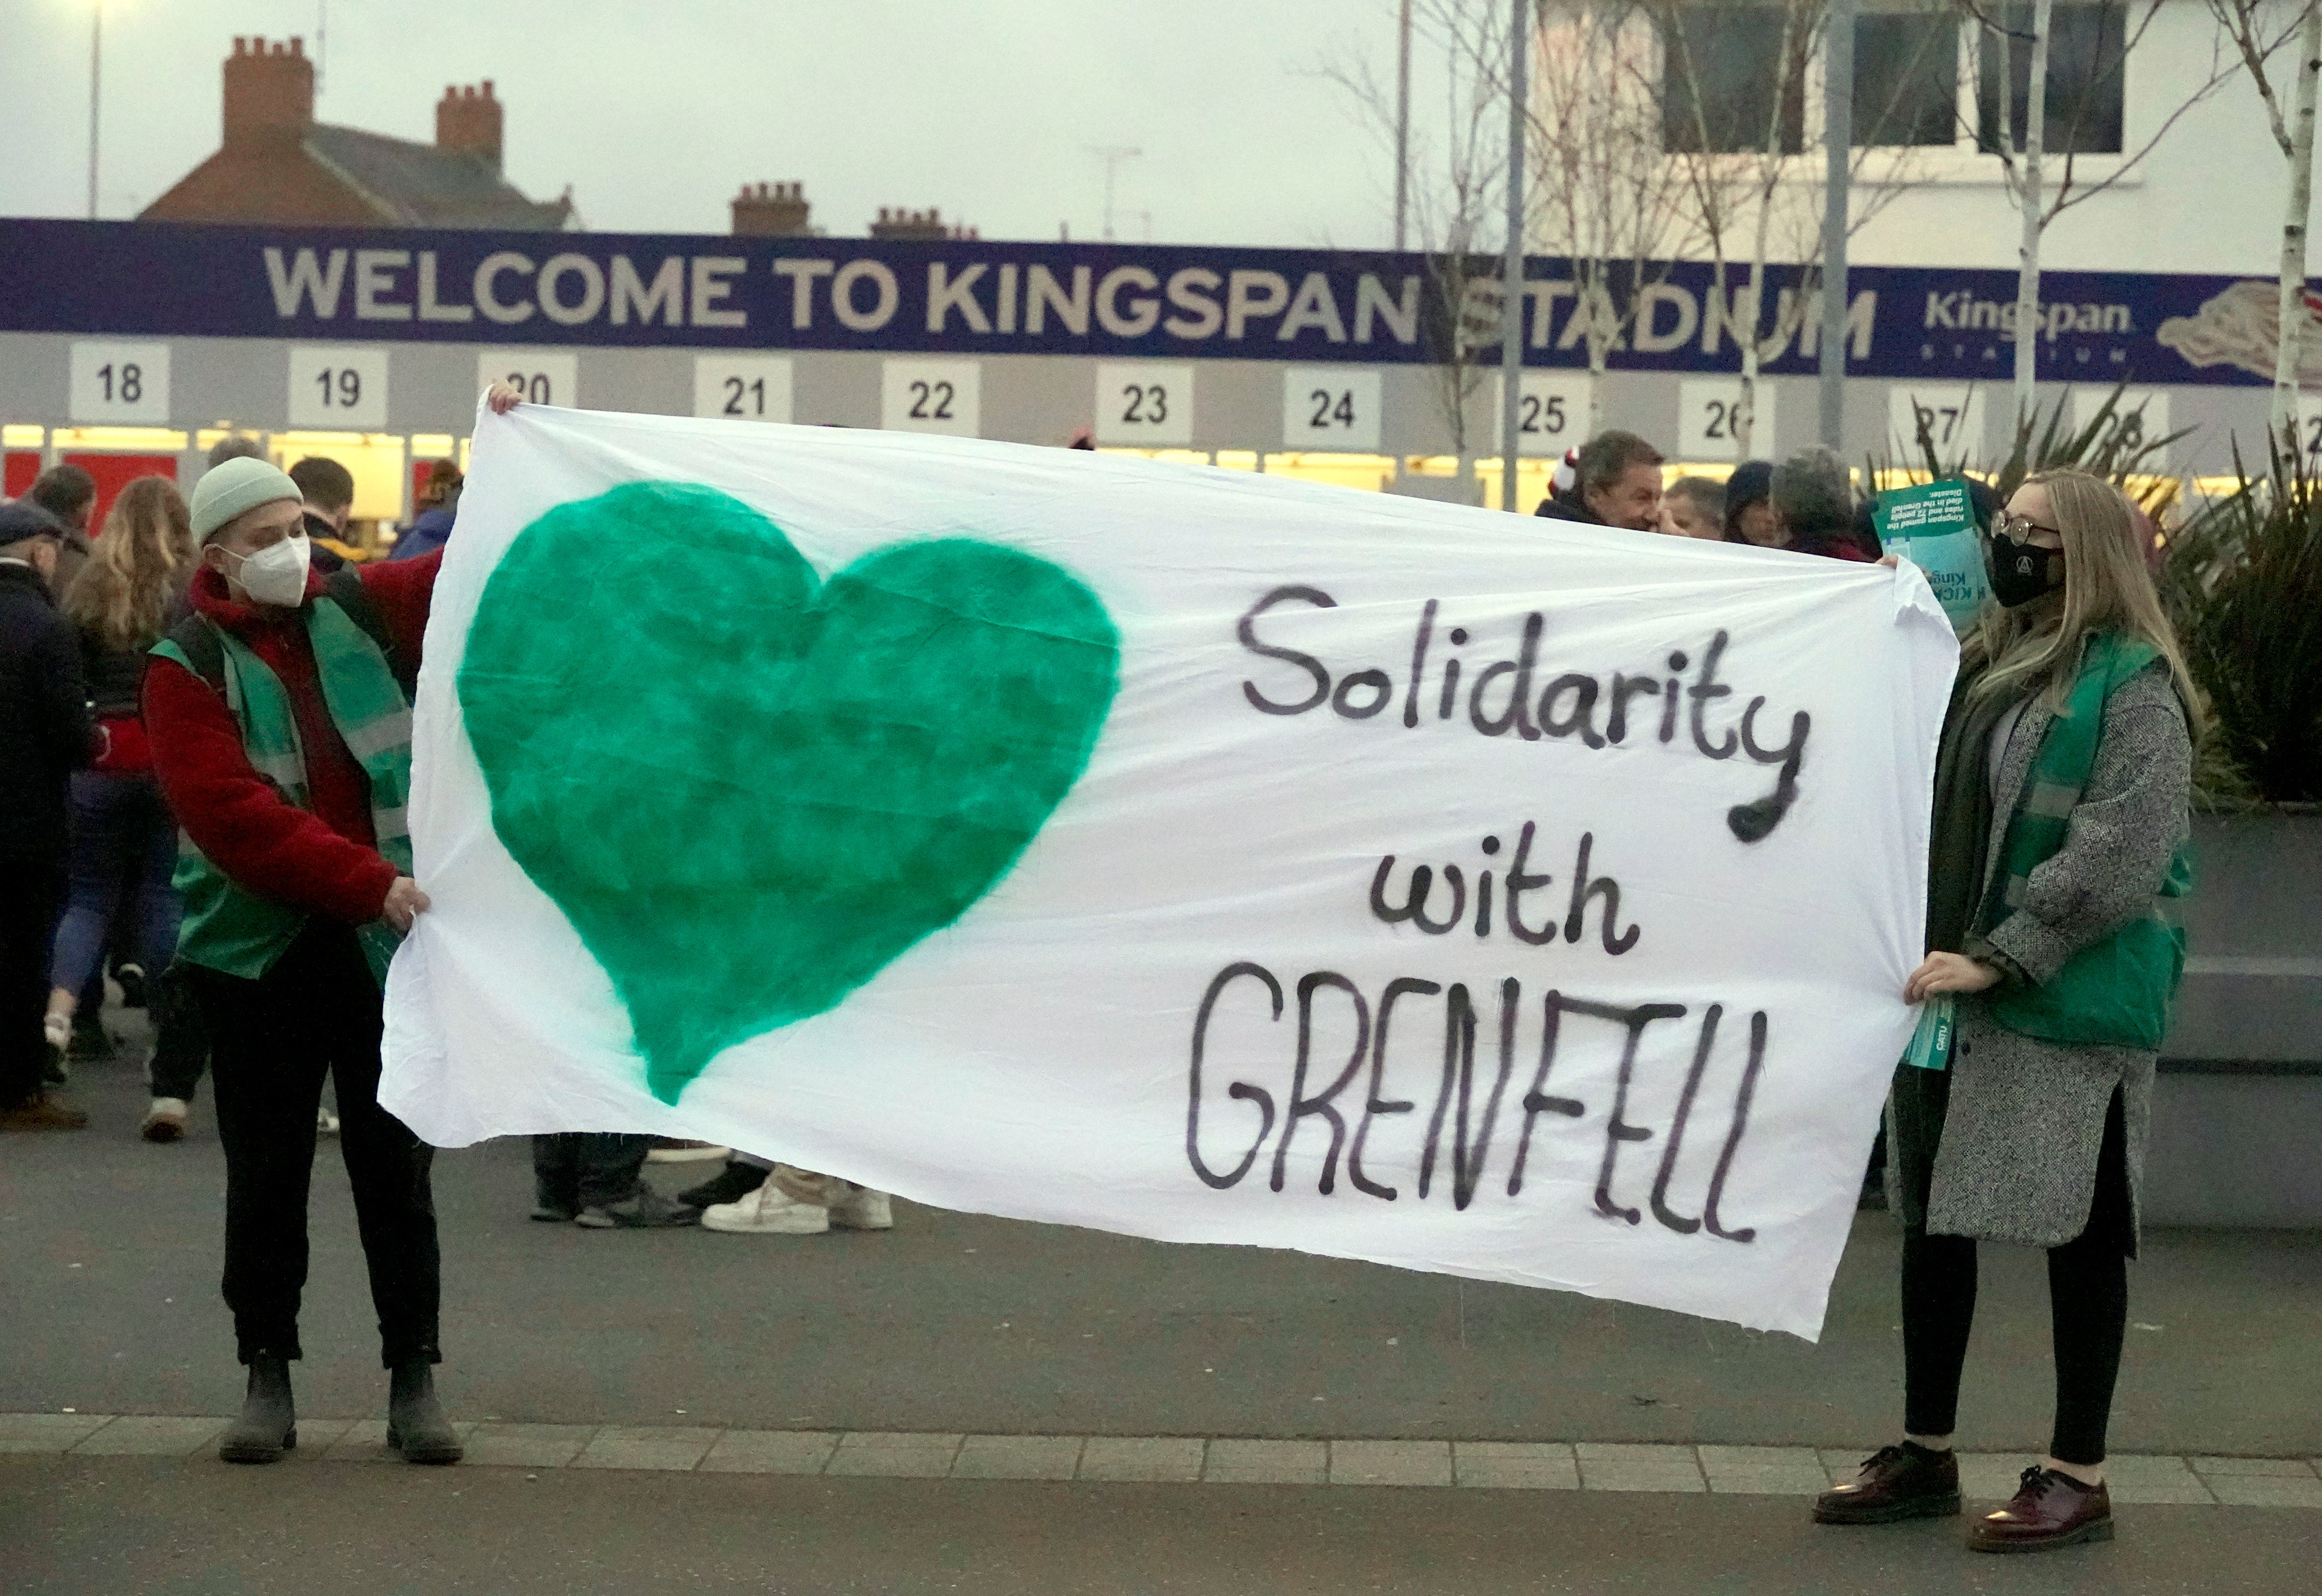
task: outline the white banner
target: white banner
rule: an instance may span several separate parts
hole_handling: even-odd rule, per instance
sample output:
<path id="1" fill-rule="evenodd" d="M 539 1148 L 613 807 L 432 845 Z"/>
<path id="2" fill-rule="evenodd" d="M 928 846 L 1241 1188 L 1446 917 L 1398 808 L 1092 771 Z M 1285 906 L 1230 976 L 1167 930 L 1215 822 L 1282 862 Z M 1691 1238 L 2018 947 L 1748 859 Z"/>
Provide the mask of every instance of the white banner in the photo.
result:
<path id="1" fill-rule="evenodd" d="M 556 1129 L 644 1131 L 705 1137 L 941 1206 L 1184 1241 L 1255 1244 L 1578 1291 L 1816 1336 L 1888 1078 L 1913 1027 L 1900 989 L 1920 955 L 1932 757 L 1956 656 L 1952 630 L 1918 573 L 1536 519 L 1203 468 L 946 438 L 526 407 L 480 422 L 459 527 L 438 584 L 419 688 L 413 820 L 419 881 L 434 898 L 390 976 L 385 1103 L 433 1144 Z"/>

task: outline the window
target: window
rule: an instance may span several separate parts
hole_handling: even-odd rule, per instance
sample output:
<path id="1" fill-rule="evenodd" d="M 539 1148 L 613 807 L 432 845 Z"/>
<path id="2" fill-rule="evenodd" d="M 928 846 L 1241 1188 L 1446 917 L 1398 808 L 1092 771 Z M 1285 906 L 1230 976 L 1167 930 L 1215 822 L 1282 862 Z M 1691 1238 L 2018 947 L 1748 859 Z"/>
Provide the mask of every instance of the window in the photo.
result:
<path id="1" fill-rule="evenodd" d="M 1787 13 L 1780 8 L 1694 4 L 1675 10 L 1672 22 L 1663 23 L 1662 148 L 1671 153 L 1714 153 L 1765 150 L 1771 132 L 1779 153 L 1796 154 L 1804 150 L 1803 63 L 1813 43 L 1811 33 L 1789 38 L 1789 60 L 1783 60 Z"/>
<path id="2" fill-rule="evenodd" d="M 1951 145 L 1958 139 L 1959 24 L 1952 14 L 1920 12 L 1859 14 L 1856 21 L 1851 140 L 1855 146 Z"/>
<path id="3" fill-rule="evenodd" d="M 2057 153 L 2117 153 L 2122 150 L 2126 7 L 2118 4 L 2056 4 L 2052 8 L 2044 100 L 2044 149 Z M 1979 148 L 1995 153 L 2003 148 L 2001 87 L 2003 67 L 2007 87 L 2005 147 L 2022 150 L 2027 118 L 2033 16 L 2030 5 L 2013 5 L 1997 8 L 1990 14 L 2010 31 L 2005 38 L 1986 30 L 1981 36 L 1978 78 Z"/>

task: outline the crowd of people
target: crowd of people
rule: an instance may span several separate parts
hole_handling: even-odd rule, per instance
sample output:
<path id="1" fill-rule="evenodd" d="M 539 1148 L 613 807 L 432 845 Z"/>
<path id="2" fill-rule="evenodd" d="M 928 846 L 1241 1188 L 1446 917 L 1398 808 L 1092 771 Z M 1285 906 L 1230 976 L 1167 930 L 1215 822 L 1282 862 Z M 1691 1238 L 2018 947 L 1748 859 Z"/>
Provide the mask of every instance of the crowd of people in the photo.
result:
<path id="1" fill-rule="evenodd" d="M 56 1092 L 74 1032 L 101 999 L 108 948 L 123 990 L 157 1012 L 149 1140 L 179 1137 L 206 1061 L 227 1171 L 224 1290 L 247 1379 L 245 1405 L 219 1446 L 234 1462 L 278 1460 L 297 1440 L 290 1377 L 306 1262 L 306 1208 L 325 1078 L 332 1082 L 389 1376 L 389 1440 L 413 1462 L 456 1461 L 462 1447 L 434 1392 L 440 1285 L 429 1148 L 378 1104 L 382 981 L 398 940 L 427 908 L 406 831 L 413 689 L 458 479 L 431 477 L 426 511 L 390 560 L 353 562 L 343 540 L 353 484 L 325 460 L 279 470 L 251 448 L 222 448 L 187 500 L 160 477 L 131 483 L 89 537 L 95 484 L 61 466 L 0 514 L 0 1129 L 78 1130 L 87 1120 Z M 1904 1436 L 1814 1505 L 1822 1522 L 1869 1525 L 1961 1510 L 1952 1436 L 1984 1239 L 2048 1250 L 2058 1400 L 2050 1455 L 1969 1537 L 1979 1550 L 2043 1550 L 2113 1533 L 2103 1471 L 2157 1053 L 2182 949 L 2155 904 L 2185 889 L 2191 762 L 2204 712 L 2147 569 L 2133 506 L 2100 478 L 2061 470 L 2028 478 L 1984 529 L 1993 600 L 1966 639 L 1935 763 L 1925 957 L 1904 991 L 1930 1041 L 1898 1066 L 1888 1108 L 1888 1193 L 1902 1224 Z M 1883 558 L 1843 463 L 1824 449 L 1666 484 L 1663 455 L 1632 433 L 1606 432 L 1572 452 L 1541 516 L 1868 561 Z M 713 1176 L 672 1198 L 645 1183 L 646 1136 L 576 1132 L 534 1138 L 535 1221 L 782 1236 L 891 1227 L 887 1196 L 839 1178 L 692 1143 L 662 1150 L 725 1159 Z"/>
<path id="2" fill-rule="evenodd" d="M 1568 452 L 1555 472 L 1553 490 L 1536 509 L 1541 517 L 1868 561 L 1880 558 L 1880 543 L 1870 521 L 1872 500 L 1856 497 L 1848 467 L 1825 447 L 1802 451 L 1779 463 L 1752 460 L 1738 465 L 1725 480 L 1688 473 L 1665 484 L 1665 456 L 1650 443 L 1630 431 L 1608 430 Z"/>

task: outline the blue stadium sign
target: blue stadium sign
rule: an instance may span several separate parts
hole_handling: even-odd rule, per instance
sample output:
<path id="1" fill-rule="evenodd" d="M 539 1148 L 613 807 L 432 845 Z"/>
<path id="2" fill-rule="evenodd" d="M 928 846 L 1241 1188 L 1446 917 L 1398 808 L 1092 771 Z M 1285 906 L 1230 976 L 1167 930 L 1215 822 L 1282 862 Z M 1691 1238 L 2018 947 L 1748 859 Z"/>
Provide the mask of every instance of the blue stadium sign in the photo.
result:
<path id="1" fill-rule="evenodd" d="M 1461 270 L 1417 254 L 1133 245 L 401 230 L 298 229 L 0 220 L 0 332 L 893 352 L 1064 354 L 1391 364 L 1441 362 L 1464 326 L 1486 338 L 1499 314 L 1495 263 Z M 2263 385 L 2272 371 L 2273 283 L 2185 274 L 2048 273 L 2034 334 L 2043 381 Z M 1568 260 L 1536 257 L 1527 268 L 1526 360 L 1540 369 L 1585 367 L 1592 324 L 1619 324 L 1614 370 L 1710 373 L 1738 369 L 1743 272 L 1685 262 L 1650 269 L 1604 304 L 1588 304 Z M 1850 277 L 1848 369 L 1858 376 L 1931 380 L 2004 379 L 2012 369 L 2016 284 L 2008 270 L 1867 268 Z M 1815 368 L 1820 321 L 1814 283 L 1793 269 L 1775 271 L 1758 321 L 1769 374 L 1801 374 Z"/>

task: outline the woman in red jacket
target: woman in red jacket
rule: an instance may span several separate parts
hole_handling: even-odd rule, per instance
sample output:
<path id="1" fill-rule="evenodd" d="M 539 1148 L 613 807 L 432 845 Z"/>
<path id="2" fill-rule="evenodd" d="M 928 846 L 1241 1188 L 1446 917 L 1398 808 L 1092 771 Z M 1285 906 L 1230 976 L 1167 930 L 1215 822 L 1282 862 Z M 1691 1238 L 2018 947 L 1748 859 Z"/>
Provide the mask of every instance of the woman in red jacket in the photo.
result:
<path id="1" fill-rule="evenodd" d="M 195 614 L 155 647 L 142 699 L 155 772 L 186 836 L 178 966 L 197 996 L 211 1038 L 215 1109 L 228 1172 L 224 1291 L 249 1377 L 245 1406 L 219 1446 L 228 1461 L 274 1462 L 296 1441 L 288 1363 L 300 1356 L 297 1316 L 307 1267 L 306 1206 L 323 1078 L 334 1077 L 349 1172 L 389 1379 L 389 1440 L 413 1462 L 455 1462 L 462 1451 L 437 1401 L 439 1259 L 429 1181 L 432 1150 L 378 1105 L 384 974 L 396 943 L 428 901 L 413 880 L 405 812 L 409 777 L 410 698 L 439 558 L 340 570 L 326 579 L 311 569 L 297 486 L 271 464 L 245 458 L 214 468 L 194 489 L 190 521 L 201 563 L 189 590 Z"/>

